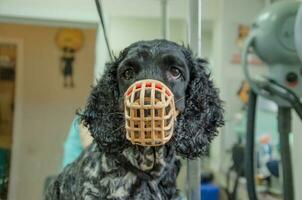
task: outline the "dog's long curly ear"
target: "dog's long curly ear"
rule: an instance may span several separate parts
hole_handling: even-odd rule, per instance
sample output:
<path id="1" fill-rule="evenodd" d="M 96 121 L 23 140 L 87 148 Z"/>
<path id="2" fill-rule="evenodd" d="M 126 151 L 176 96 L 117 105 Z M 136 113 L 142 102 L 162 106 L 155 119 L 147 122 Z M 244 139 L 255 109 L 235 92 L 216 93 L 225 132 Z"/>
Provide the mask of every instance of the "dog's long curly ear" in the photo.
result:
<path id="1" fill-rule="evenodd" d="M 125 134 L 122 134 L 122 125 L 124 124 L 123 115 L 119 113 L 119 108 L 118 104 L 119 94 L 117 79 L 117 69 L 119 60 L 107 64 L 105 71 L 102 77 L 97 84 L 92 90 L 88 99 L 84 112 L 80 114 L 82 120 L 84 124 L 89 130 L 96 141 L 100 149 L 107 152 L 117 151 L 122 148 L 125 143 Z"/>
<path id="2" fill-rule="evenodd" d="M 174 139 L 176 147 L 176 151 L 182 156 L 191 159 L 198 157 L 207 151 L 210 143 L 217 134 L 217 128 L 224 124 L 222 102 L 219 97 L 218 89 L 214 87 L 213 81 L 210 78 L 210 74 L 205 67 L 206 62 L 200 58 L 194 59 L 190 58 L 191 78 L 186 93 L 186 102 L 185 109 L 178 118 L 174 136 Z"/>

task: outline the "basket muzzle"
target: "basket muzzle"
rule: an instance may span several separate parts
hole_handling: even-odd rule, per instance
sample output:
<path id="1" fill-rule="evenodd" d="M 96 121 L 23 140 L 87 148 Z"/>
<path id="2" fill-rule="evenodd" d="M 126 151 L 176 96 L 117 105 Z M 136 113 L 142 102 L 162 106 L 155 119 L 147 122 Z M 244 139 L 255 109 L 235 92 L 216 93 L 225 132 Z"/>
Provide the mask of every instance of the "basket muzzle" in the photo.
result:
<path id="1" fill-rule="evenodd" d="M 164 144 L 170 140 L 172 136 L 177 113 L 175 109 L 174 96 L 170 89 L 160 81 L 149 79 L 134 82 L 127 90 L 124 95 L 124 107 L 126 127 L 126 138 L 134 144 L 144 146 L 159 146 Z"/>

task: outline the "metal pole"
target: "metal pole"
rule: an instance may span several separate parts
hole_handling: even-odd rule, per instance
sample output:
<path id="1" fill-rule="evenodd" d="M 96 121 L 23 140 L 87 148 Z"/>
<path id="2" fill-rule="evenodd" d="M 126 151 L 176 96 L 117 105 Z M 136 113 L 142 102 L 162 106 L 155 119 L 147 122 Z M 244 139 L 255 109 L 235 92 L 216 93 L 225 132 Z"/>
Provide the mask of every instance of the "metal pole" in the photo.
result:
<path id="1" fill-rule="evenodd" d="M 255 180 L 255 127 L 256 125 L 255 120 L 256 116 L 257 94 L 254 90 L 250 90 L 249 97 L 247 115 L 247 125 L 246 142 L 244 158 L 244 170 L 247 183 L 246 182 L 249 200 L 258 200 L 256 189 Z"/>
<path id="2" fill-rule="evenodd" d="M 189 28 L 189 39 L 189 43 L 192 50 L 196 55 L 200 57 L 201 55 L 201 0 L 190 0 L 189 3 L 189 24 L 188 22 Z M 201 199 L 200 190 L 201 166 L 200 159 L 195 159 L 197 160 L 188 160 L 187 165 L 187 194 L 188 200 L 199 200 Z"/>
<path id="3" fill-rule="evenodd" d="M 201 16 L 201 0 L 190 0 L 189 3 L 189 15 L 188 30 L 189 36 L 188 40 L 190 45 L 190 47 L 195 54 L 200 57 L 202 52 L 202 46 L 201 35 L 202 29 L 201 25 L 202 21 Z"/>
<path id="4" fill-rule="evenodd" d="M 164 39 L 168 39 L 169 35 L 169 28 L 168 11 L 168 0 L 161 0 L 161 9 L 162 25 L 162 36 Z"/>
<path id="5" fill-rule="evenodd" d="M 294 200 L 294 189 L 293 180 L 292 167 L 291 154 L 289 140 L 289 135 L 291 131 L 291 108 L 289 107 L 279 107 L 278 110 L 278 129 L 280 141 L 281 161 L 282 166 L 283 186 L 283 199 L 286 200 Z"/>

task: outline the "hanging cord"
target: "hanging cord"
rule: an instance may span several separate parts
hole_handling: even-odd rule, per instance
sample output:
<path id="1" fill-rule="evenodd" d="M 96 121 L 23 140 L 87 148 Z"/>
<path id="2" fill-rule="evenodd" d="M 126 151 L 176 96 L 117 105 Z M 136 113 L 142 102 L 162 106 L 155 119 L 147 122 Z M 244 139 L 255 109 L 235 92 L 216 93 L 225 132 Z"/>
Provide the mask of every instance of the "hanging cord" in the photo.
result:
<path id="1" fill-rule="evenodd" d="M 95 2 L 97 9 L 101 24 L 101 25 L 103 29 L 104 37 L 106 44 L 107 50 L 109 54 L 110 60 L 113 61 L 113 57 L 109 42 L 108 38 L 105 24 L 104 19 L 102 7 L 101 0 L 95 0 Z"/>
<path id="2" fill-rule="evenodd" d="M 255 168 L 254 170 L 255 165 L 254 161 L 255 157 L 254 151 L 255 147 L 255 124 L 256 110 L 257 98 L 257 94 L 263 94 L 262 88 L 258 86 L 256 81 L 252 79 L 248 67 L 248 58 L 250 46 L 254 43 L 254 36 L 255 35 L 251 34 L 246 41 L 243 51 L 242 56 L 243 68 L 245 76 L 247 80 L 251 87 L 249 95 L 247 122 L 246 145 L 244 155 L 244 171 L 247 182 L 247 186 L 248 196 L 250 200 L 258 200 L 256 189 L 255 178 Z"/>
<path id="3" fill-rule="evenodd" d="M 244 159 L 244 164 L 245 170 L 244 170 L 247 183 L 248 196 L 250 200 L 255 200 L 259 199 L 257 197 L 255 181 L 255 168 L 254 170 L 255 165 L 254 161 L 255 157 L 254 151 L 255 147 L 255 120 L 256 112 L 257 94 L 252 90 L 250 90 L 249 97 L 248 109 L 247 124 L 246 143 Z"/>

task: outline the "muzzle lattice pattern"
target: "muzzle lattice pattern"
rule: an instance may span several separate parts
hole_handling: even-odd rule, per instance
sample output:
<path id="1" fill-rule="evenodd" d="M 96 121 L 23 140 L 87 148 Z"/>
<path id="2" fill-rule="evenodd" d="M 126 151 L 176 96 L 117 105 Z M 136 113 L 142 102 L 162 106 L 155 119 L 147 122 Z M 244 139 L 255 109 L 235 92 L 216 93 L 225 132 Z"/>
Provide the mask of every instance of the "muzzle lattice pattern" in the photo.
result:
<path id="1" fill-rule="evenodd" d="M 145 146 L 159 146 L 164 144 L 169 141 L 172 136 L 173 132 L 174 125 L 176 118 L 176 114 L 175 107 L 174 98 L 173 94 L 169 88 L 161 82 L 156 80 L 142 80 L 136 82 L 130 86 L 124 95 L 125 114 L 126 126 L 126 138 L 134 144 Z"/>

